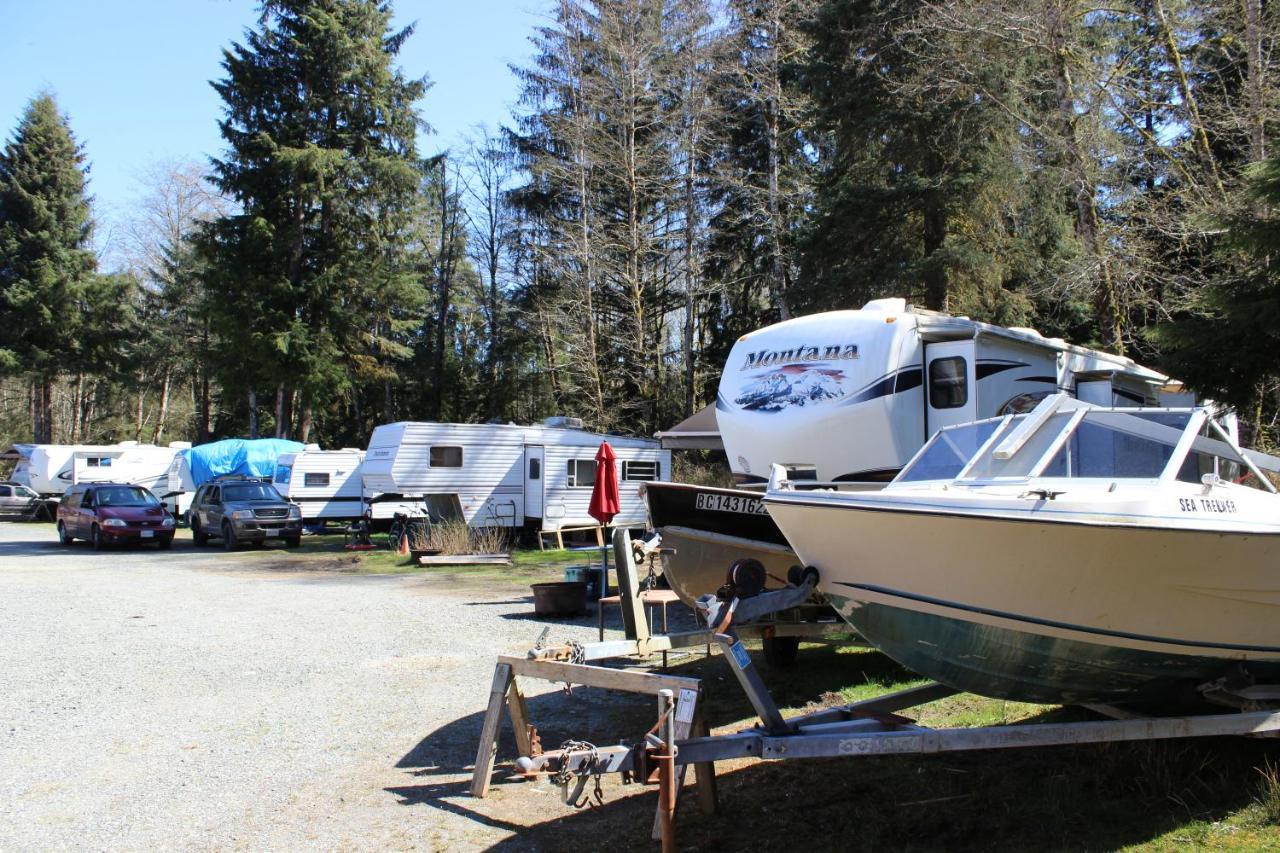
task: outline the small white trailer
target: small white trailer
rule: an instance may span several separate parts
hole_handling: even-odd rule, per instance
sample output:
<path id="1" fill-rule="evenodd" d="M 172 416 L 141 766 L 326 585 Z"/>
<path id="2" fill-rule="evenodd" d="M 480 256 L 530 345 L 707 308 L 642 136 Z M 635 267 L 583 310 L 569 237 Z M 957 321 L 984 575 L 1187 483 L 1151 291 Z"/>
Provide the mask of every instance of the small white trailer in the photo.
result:
<path id="1" fill-rule="evenodd" d="M 353 448 L 325 450 L 309 447 L 301 452 L 281 454 L 277 459 L 273 485 L 287 499 L 299 505 L 306 522 L 349 520 L 360 518 L 364 513 L 361 467 L 366 451 Z"/>
<path id="2" fill-rule="evenodd" d="M 373 520 L 389 519 L 397 512 L 431 515 L 434 519 L 463 518 L 472 526 L 522 527 L 534 524 L 547 531 L 597 524 L 588 512 L 596 468 L 595 455 L 602 442 L 608 441 L 617 457 L 620 510 L 613 523 L 618 526 L 644 526 L 646 510 L 637 490 L 641 483 L 670 477 L 670 452 L 661 448 L 657 441 L 587 432 L 576 418 L 552 418 L 539 426 L 402 422 L 378 426 L 372 434 L 362 470 L 367 505 Z"/>

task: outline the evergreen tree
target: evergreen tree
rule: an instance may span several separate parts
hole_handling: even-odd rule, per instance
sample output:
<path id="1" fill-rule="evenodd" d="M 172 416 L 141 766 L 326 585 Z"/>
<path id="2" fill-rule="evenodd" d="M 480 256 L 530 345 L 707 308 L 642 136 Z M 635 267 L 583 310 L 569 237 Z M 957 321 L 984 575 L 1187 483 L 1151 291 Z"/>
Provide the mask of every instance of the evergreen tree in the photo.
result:
<path id="1" fill-rule="evenodd" d="M 95 257 L 88 247 L 92 225 L 86 187 L 85 157 L 50 94 L 37 96 L 28 106 L 13 137 L 0 154 L 0 371 L 26 377 L 30 385 L 34 441 L 44 444 L 53 441 L 53 383 L 58 376 L 78 363 L 85 326 L 94 318 L 85 312 L 101 301 L 94 289 Z"/>
<path id="2" fill-rule="evenodd" d="M 392 63 L 412 28 L 392 32 L 390 3 L 373 0 L 265 0 L 256 29 L 223 56 L 224 79 L 213 84 L 225 103 L 221 132 L 229 148 L 225 159 L 214 160 L 214 181 L 222 192 L 240 204 L 241 212 L 215 221 L 200 241 L 220 297 L 215 304 L 215 326 L 224 345 L 224 386 L 250 394 L 269 389 L 277 395 L 278 433 L 308 440 L 315 413 L 329 411 L 360 381 L 381 378 L 385 371 L 378 354 L 390 347 L 380 320 L 388 306 L 418 299 L 407 251 L 412 208 L 421 173 L 414 151 L 418 119 L 413 103 L 426 91 L 424 82 L 406 79 Z"/>

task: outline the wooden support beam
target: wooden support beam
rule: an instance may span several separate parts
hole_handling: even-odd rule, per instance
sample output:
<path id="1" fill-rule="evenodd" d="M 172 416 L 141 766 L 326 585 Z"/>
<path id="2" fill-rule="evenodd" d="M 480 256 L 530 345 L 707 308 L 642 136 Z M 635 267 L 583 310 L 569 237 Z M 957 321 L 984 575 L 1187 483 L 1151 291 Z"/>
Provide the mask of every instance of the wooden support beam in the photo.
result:
<path id="1" fill-rule="evenodd" d="M 515 675 L 532 677 L 554 682 L 560 682 L 655 696 L 662 689 L 682 690 L 699 689 L 699 679 L 648 672 L 624 670 L 558 661 L 540 660 L 504 655 L 499 657 L 499 666 L 507 665 Z"/>
<path id="2" fill-rule="evenodd" d="M 496 665 L 488 703 L 478 747 L 470 792 L 473 797 L 483 798 L 487 795 L 496 756 L 498 730 L 509 687 L 513 678 L 513 667 L 508 663 L 500 662 Z"/>
<path id="3" fill-rule="evenodd" d="M 630 542 L 629 532 L 623 527 L 614 530 L 613 543 L 616 570 L 626 638 L 643 642 L 649 640 L 650 634 L 639 592 L 639 581 Z"/>
<path id="4" fill-rule="evenodd" d="M 516 741 L 518 754 L 524 756 L 529 756 L 533 754 L 533 747 L 526 703 L 517 678 L 511 678 L 506 698 L 507 707 L 511 720 Z"/>

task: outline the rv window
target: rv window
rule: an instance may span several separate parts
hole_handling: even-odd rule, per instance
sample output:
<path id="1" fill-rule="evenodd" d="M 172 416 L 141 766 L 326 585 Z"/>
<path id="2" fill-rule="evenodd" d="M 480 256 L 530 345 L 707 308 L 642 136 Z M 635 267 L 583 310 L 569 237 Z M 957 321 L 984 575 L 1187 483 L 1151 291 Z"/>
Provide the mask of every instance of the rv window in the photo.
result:
<path id="1" fill-rule="evenodd" d="M 290 482 L 291 472 L 291 466 L 277 466 L 274 476 L 274 482 L 283 484 L 287 484 Z"/>
<path id="2" fill-rule="evenodd" d="M 307 487 L 327 487 L 330 483 L 330 476 L 328 472 L 305 472 L 304 477 L 304 485 Z"/>
<path id="3" fill-rule="evenodd" d="M 568 463 L 568 487 L 584 487 L 589 488 L 594 486 L 596 465 L 594 459 L 570 459 Z"/>
<path id="4" fill-rule="evenodd" d="M 622 464 L 622 480 L 627 481 L 656 481 L 660 479 L 660 463 L 655 461 L 625 460 Z"/>
<path id="5" fill-rule="evenodd" d="M 540 479 L 540 474 L 541 460 L 537 458 L 531 458 L 529 462 L 528 479 Z"/>
<path id="6" fill-rule="evenodd" d="M 431 446 L 430 451 L 430 458 L 429 463 L 431 467 L 446 467 L 459 468 L 463 467 L 463 449 L 459 446 Z"/>
<path id="7" fill-rule="evenodd" d="M 939 409 L 959 408 L 967 404 L 967 362 L 962 356 L 936 359 L 929 364 L 929 399 L 931 407 Z"/>
<path id="8" fill-rule="evenodd" d="M 87 467 L 111 467 L 111 457 L 88 457 L 86 460 Z"/>

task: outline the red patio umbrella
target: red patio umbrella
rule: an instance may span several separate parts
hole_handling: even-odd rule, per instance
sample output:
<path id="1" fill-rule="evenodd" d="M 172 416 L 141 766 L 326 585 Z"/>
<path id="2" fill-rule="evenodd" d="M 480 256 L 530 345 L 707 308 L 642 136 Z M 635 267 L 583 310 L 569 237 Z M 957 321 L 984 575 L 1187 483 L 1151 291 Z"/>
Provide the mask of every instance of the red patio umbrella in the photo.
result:
<path id="1" fill-rule="evenodd" d="M 616 467 L 616 457 L 609 443 L 605 440 L 600 446 L 595 457 L 596 465 L 595 478 L 588 513 L 606 528 L 620 510 L 619 491 Z M 608 595 L 607 540 L 602 548 L 602 562 L 601 581 L 599 588 L 601 596 Z"/>

